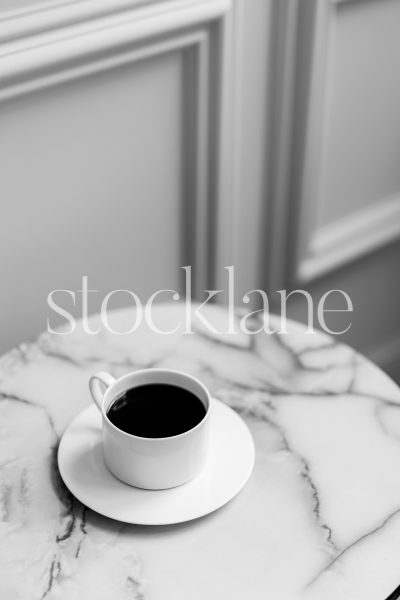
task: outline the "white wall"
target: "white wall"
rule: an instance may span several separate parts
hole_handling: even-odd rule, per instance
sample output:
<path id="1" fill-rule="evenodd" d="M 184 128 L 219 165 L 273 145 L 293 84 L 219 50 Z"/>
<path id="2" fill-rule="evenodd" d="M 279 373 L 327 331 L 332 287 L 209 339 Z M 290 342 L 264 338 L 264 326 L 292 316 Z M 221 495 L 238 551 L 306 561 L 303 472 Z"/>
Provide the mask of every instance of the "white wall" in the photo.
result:
<path id="1" fill-rule="evenodd" d="M 280 196 L 273 190 L 269 198 L 271 205 L 286 203 L 286 218 L 273 218 L 270 233 L 275 250 L 274 259 L 281 275 L 280 284 L 289 287 L 306 287 L 318 299 L 325 290 L 342 288 L 351 294 L 355 308 L 353 326 L 345 339 L 399 376 L 400 359 L 400 284 L 398 275 L 400 270 L 400 79 L 400 0 L 332 0 L 328 1 L 306 0 L 297 3 L 296 26 L 281 45 L 294 56 L 291 75 L 278 92 L 288 106 L 281 117 L 280 130 L 294 114 L 291 129 L 278 150 L 270 149 L 273 154 L 286 151 L 288 167 L 283 172 L 280 187 L 284 187 L 283 180 L 289 179 L 285 194 Z M 292 310 L 299 318 L 301 311 L 298 303 Z"/>
<path id="2" fill-rule="evenodd" d="M 400 171 L 399 167 L 400 139 L 399 112 L 400 100 L 400 3 L 396 0 L 383 0 L 379 2 L 346 2 L 337 8 L 332 16 L 329 53 L 327 64 L 326 104 L 324 161 L 325 171 L 322 178 L 318 216 L 319 225 L 327 224 L 358 210 L 376 205 L 393 196 L 400 200 Z"/>
<path id="3" fill-rule="evenodd" d="M 33 6 L 17 13 L 3 13 L 0 88 L 0 137 L 2 230 L 0 264 L 2 278 L 0 347 L 1 351 L 43 329 L 48 311 L 45 300 L 49 291 L 57 287 L 77 289 L 84 273 L 102 294 L 116 287 L 127 287 L 146 297 L 158 287 L 180 287 L 180 265 L 193 264 L 197 291 L 224 283 L 223 266 L 235 264 L 238 294 L 253 288 L 275 289 L 305 287 L 318 299 L 325 290 L 341 287 L 351 293 L 355 307 L 354 325 L 345 339 L 389 368 L 400 361 L 399 272 L 400 208 L 400 0 L 181 0 L 136 2 L 132 0 L 86 0 Z M 300 319 L 305 315 L 295 302 L 291 312 Z"/>
<path id="4" fill-rule="evenodd" d="M 103 1 L 75 3 L 44 13 L 35 10 L 5 19 L 4 37 L 2 78 L 0 84 L 0 143 L 2 234 L 0 238 L 0 270 L 2 278 L 0 344 L 1 351 L 44 330 L 48 314 L 54 317 L 45 300 L 52 289 L 80 290 L 82 275 L 88 275 L 90 287 L 100 292 L 90 295 L 90 312 L 98 310 L 105 293 L 118 288 L 133 289 L 143 300 L 159 288 L 181 289 L 182 265 L 192 264 L 197 286 L 207 287 L 209 200 L 213 193 L 211 166 L 217 167 L 217 148 L 219 85 L 210 86 L 214 65 L 218 63 L 220 35 L 214 30 L 228 5 L 224 2 L 174 2 L 167 6 L 121 1 L 123 15 L 115 11 L 121 7 Z M 66 294 L 58 296 L 63 307 L 77 315 L 82 312 Z M 130 297 L 119 293 L 110 306 L 130 303 Z M 48 30 L 42 30 L 46 18 Z"/>
<path id="5" fill-rule="evenodd" d="M 3 292 L 0 298 L 0 314 L 5 317 L 6 331 L 1 335 L 3 347 L 46 327 L 46 292 L 57 288 L 79 290 L 82 274 L 88 275 L 91 287 L 103 292 L 93 296 L 92 310 L 100 307 L 100 296 L 115 288 L 128 288 L 148 294 L 161 285 L 165 287 L 179 285 L 181 190 L 181 142 L 182 138 L 181 105 L 182 58 L 177 52 L 27 95 L 4 104 L 0 116 L 0 162 L 2 166 L 2 230 L 0 268 L 3 275 Z M 65 308 L 73 304 L 60 294 Z"/>

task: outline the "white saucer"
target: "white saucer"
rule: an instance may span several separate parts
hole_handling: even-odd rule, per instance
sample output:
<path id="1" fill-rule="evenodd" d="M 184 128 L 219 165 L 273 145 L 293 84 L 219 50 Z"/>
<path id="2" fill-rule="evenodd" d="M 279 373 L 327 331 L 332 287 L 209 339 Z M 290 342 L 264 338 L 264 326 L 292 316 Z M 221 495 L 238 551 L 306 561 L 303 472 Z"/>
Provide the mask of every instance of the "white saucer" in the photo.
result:
<path id="1" fill-rule="evenodd" d="M 203 516 L 219 508 L 229 501 L 242 489 L 249 477 L 253 468 L 255 451 L 252 437 L 244 421 L 231 409 L 214 398 L 211 405 L 211 428 L 209 458 L 203 472 L 191 482 L 175 488 L 157 491 L 139 489 L 123 483 L 111 474 L 104 462 L 101 444 L 101 416 L 97 408 L 93 405 L 87 408 L 76 417 L 65 432 L 60 443 L 58 454 L 58 462 L 61 475 L 66 485 L 76 498 L 90 508 L 103 515 L 123 522 L 146 525 L 163 525 L 184 522 Z"/>

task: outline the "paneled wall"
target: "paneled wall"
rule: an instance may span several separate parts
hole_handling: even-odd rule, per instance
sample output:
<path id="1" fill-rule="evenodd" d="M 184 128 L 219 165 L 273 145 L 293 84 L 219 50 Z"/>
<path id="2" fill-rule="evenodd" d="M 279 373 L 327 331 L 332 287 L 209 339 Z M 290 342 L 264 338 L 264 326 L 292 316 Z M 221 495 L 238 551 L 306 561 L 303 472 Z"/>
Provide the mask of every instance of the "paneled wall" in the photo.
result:
<path id="1" fill-rule="evenodd" d="M 313 50 L 308 104 L 301 206 L 301 228 L 299 238 L 299 275 L 302 280 L 310 280 L 400 236 L 400 109 L 400 38 L 399 34 L 400 4 L 397 0 L 385 0 L 381 2 L 348 0 L 344 2 L 320 2 L 315 5 L 315 45 Z"/>
<path id="2" fill-rule="evenodd" d="M 211 260 L 213 210 L 217 204 L 217 174 L 219 162 L 223 68 L 224 18 L 228 8 L 228 1 L 121 2 L 89 2 L 36 6 L 28 10 L 3 16 L 1 32 L 0 144 L 2 227 L 0 261 L 2 288 L 0 299 L 0 347 L 1 351 L 44 330 L 49 313 L 55 325 L 58 321 L 46 303 L 47 294 L 54 289 L 77 291 L 77 301 L 63 291 L 53 298 L 75 315 L 81 314 L 82 275 L 87 275 L 91 289 L 89 311 L 97 311 L 106 292 L 122 288 L 133 290 L 143 301 L 160 288 L 180 289 L 183 278 L 182 265 L 193 265 L 196 289 L 206 288 Z M 110 307 L 131 302 L 126 293 L 115 294 Z"/>
<path id="3" fill-rule="evenodd" d="M 46 328 L 48 291 L 57 288 L 79 289 L 84 273 L 99 295 L 92 294 L 89 310 L 98 310 L 100 298 L 113 288 L 131 288 L 144 298 L 160 287 L 181 289 L 180 265 L 193 265 L 196 293 L 206 288 L 227 286 L 224 266 L 235 264 L 237 300 L 249 289 L 264 288 L 272 295 L 278 289 L 309 289 L 316 300 L 328 289 L 345 289 L 354 302 L 353 325 L 345 339 L 396 374 L 400 360 L 400 283 L 400 0 L 83 0 L 79 2 L 32 3 L 11 13 L 5 4 L 0 22 L 0 128 L 0 143 L 2 227 L 0 265 L 2 277 L 0 351 Z M 306 315 L 301 298 L 289 305 L 289 313 L 301 320 Z M 118 304 L 127 303 L 121 294 Z"/>
<path id="4" fill-rule="evenodd" d="M 279 56 L 288 56 L 289 68 L 276 92 L 280 109 L 274 113 L 280 120 L 270 150 L 278 167 L 268 200 L 271 207 L 271 252 L 266 274 L 270 287 L 306 287 L 318 299 L 326 290 L 340 288 L 350 293 L 354 306 L 353 325 L 345 339 L 380 363 L 397 377 L 400 372 L 400 253 L 399 249 L 400 227 L 400 0 L 305 0 L 288 4 L 280 10 L 287 33 L 275 50 Z M 300 300 L 293 306 L 292 314 L 298 317 L 305 313 Z"/>

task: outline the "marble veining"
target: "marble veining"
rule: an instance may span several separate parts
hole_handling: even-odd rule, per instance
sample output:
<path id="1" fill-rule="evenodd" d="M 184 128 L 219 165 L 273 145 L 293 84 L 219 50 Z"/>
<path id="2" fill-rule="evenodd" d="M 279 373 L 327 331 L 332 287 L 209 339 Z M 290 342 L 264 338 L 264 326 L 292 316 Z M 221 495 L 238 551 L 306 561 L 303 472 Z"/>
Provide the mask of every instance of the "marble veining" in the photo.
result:
<path id="1" fill-rule="evenodd" d="M 195 334 L 156 335 L 144 326 L 127 337 L 103 331 L 94 336 L 83 332 L 81 326 L 71 335 L 44 334 L 34 343 L 21 345 L 0 359 L 0 597 L 13 600 L 133 599 L 142 600 L 258 599 L 285 600 L 385 600 L 400 583 L 400 392 L 396 385 L 371 363 L 346 346 L 319 333 L 306 334 L 302 326 L 292 323 L 287 334 L 213 334 L 199 322 Z M 82 506 L 65 488 L 57 470 L 56 453 L 61 435 L 74 416 L 90 402 L 87 379 L 95 370 L 106 369 L 117 376 L 132 370 L 152 366 L 178 368 L 197 375 L 217 397 L 237 411 L 248 424 L 256 443 L 256 467 L 245 489 L 231 503 L 211 515 L 186 524 L 162 527 L 132 526 L 107 519 Z M 167 329 L 182 315 L 182 305 L 159 305 L 154 318 Z M 132 310 L 115 311 L 112 317 L 115 330 L 132 321 Z M 225 322 L 225 310 L 211 307 L 203 311 L 215 323 Z M 98 317 L 91 318 L 91 325 L 99 325 Z M 255 330 L 261 322 L 254 319 Z"/>

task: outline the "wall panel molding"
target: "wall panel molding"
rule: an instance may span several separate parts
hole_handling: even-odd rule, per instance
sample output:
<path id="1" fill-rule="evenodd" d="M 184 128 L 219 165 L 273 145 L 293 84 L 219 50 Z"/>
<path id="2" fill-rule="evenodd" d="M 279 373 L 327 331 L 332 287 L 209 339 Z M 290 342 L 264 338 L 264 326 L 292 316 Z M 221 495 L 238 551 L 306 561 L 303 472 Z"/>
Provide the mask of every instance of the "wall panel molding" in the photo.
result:
<path id="1" fill-rule="evenodd" d="M 214 244 L 209 238 L 220 200 L 218 185 L 218 165 L 221 160 L 221 100 L 229 95 L 222 89 L 226 80 L 223 70 L 225 63 L 222 55 L 225 47 L 223 41 L 224 21 L 230 6 L 229 0 L 177 0 L 166 2 L 142 2 L 101 0 L 97 2 L 61 3 L 55 8 L 42 5 L 31 11 L 20 11 L 2 17 L 4 42 L 1 48 L 0 103 L 16 97 L 132 63 L 172 52 L 182 52 L 184 57 L 183 92 L 184 145 L 182 194 L 185 202 L 183 210 L 189 219 L 182 219 L 183 230 L 182 264 L 193 264 L 196 294 L 211 284 Z"/>
<path id="2" fill-rule="evenodd" d="M 83 0 L 79 2 L 61 0 L 61 1 L 41 3 L 25 9 L 3 13 L 0 17 L 0 44 L 19 40 L 22 44 L 28 42 L 28 38 L 45 34 L 49 39 L 56 39 L 64 29 L 74 27 L 76 32 L 88 32 L 105 27 L 121 25 L 133 20 L 138 25 L 138 29 L 149 35 L 148 25 L 156 32 L 167 26 L 169 30 L 211 21 L 225 14 L 229 8 L 230 0 L 169 0 L 165 1 L 155 0 Z M 41 40 L 37 38 L 39 45 Z"/>
<path id="3" fill-rule="evenodd" d="M 299 267 L 299 276 L 301 281 L 309 281 L 355 259 L 400 237 L 400 194 L 375 203 L 346 217 L 324 227 L 319 228 L 312 237 L 309 254 L 301 263 Z"/>
<path id="4" fill-rule="evenodd" d="M 269 168 L 269 182 L 267 182 L 267 195 L 270 200 L 267 217 L 270 221 L 268 241 L 264 250 L 267 256 L 265 268 L 267 275 L 267 289 L 274 290 L 284 287 L 287 274 L 287 266 L 290 250 L 288 246 L 288 224 L 290 216 L 290 207 L 289 203 L 292 165 L 293 139 L 295 112 L 297 56 L 299 12 L 302 7 L 301 0 L 285 1 L 274 3 L 274 22 L 272 44 L 274 59 L 274 67 L 272 73 L 272 122 L 270 135 Z"/>
<path id="5" fill-rule="evenodd" d="M 305 129 L 296 151 L 294 168 L 297 172 L 297 179 L 291 193 L 290 201 L 292 205 L 291 220 L 278 228 L 278 234 L 281 238 L 292 239 L 292 246 L 286 269 L 290 272 L 289 285 L 305 284 L 387 244 L 400 237 L 400 193 L 388 198 L 376 198 L 371 206 L 352 211 L 349 215 L 325 226 L 319 226 L 317 222 L 318 208 L 322 201 L 321 190 L 325 163 L 327 117 L 330 68 L 330 46 L 336 23 L 336 18 L 344 2 L 321 2 L 313 0 L 314 21 L 313 34 L 313 45 L 309 66 L 309 85 L 303 94 L 306 98 L 302 119 L 305 123 Z"/>
<path id="6" fill-rule="evenodd" d="M 116 63 L 123 61 L 122 56 L 127 55 L 129 61 L 129 51 L 133 48 L 132 57 L 138 56 L 137 48 L 145 47 L 158 38 L 173 38 L 192 27 L 197 28 L 208 25 L 224 16 L 229 7 L 227 0 L 205 0 L 194 5 L 192 1 L 157 3 L 158 11 L 153 4 L 124 13 L 122 18 L 111 13 L 107 18 L 98 19 L 96 14 L 90 22 L 90 28 L 82 31 L 79 25 L 71 24 L 66 16 L 63 21 L 57 21 L 53 28 L 34 35 L 24 35 L 24 31 L 29 31 L 29 21 L 35 14 L 21 17 L 20 35 L 18 40 L 5 43 L 1 46 L 0 55 L 2 66 L 0 77 L 0 98 L 10 97 L 30 90 L 29 84 L 36 86 L 42 77 L 46 79 L 44 85 L 51 85 L 51 75 L 63 77 L 76 77 L 85 64 L 89 63 L 88 69 L 96 69 L 96 60 L 101 69 L 107 68 L 107 63 L 113 56 L 117 56 Z M 3 24 L 7 27 L 7 19 Z"/>
<path id="7" fill-rule="evenodd" d="M 262 266 L 265 260 L 265 222 L 266 202 L 265 193 L 267 176 L 270 98 L 271 85 L 270 78 L 270 34 L 273 27 L 272 15 L 274 3 L 263 0 L 235 0 L 224 24 L 225 32 L 224 38 L 226 63 L 223 72 L 225 76 L 223 87 L 225 94 L 224 108 L 221 120 L 223 132 L 221 136 L 223 161 L 219 173 L 220 201 L 217 223 L 217 253 L 215 286 L 219 289 L 226 289 L 227 284 L 225 266 L 235 265 L 237 301 L 249 289 L 262 286 L 263 272 Z M 221 297 L 219 301 L 224 302 L 227 298 Z"/>
<path id="8" fill-rule="evenodd" d="M 275 180 L 275 186 L 269 190 L 269 202 L 271 206 L 270 241 L 270 256 L 265 265 L 267 284 L 269 288 L 306 284 L 391 242 L 400 238 L 400 191 L 389 198 L 374 198 L 373 204 L 353 211 L 347 216 L 324 226 L 318 225 L 318 211 L 323 199 L 322 185 L 326 161 L 327 133 L 332 42 L 339 13 L 347 3 L 359 4 L 354 0 L 306 1 L 294 10 L 295 3 L 285 7 L 287 3 L 283 0 L 281 10 L 287 20 L 277 49 L 276 70 L 282 62 L 290 65 L 291 80 L 278 82 L 277 89 L 278 101 L 271 117 L 277 125 L 278 136 L 273 138 L 275 159 L 270 177 Z M 303 16 L 306 11 L 310 12 L 307 19 Z"/>

